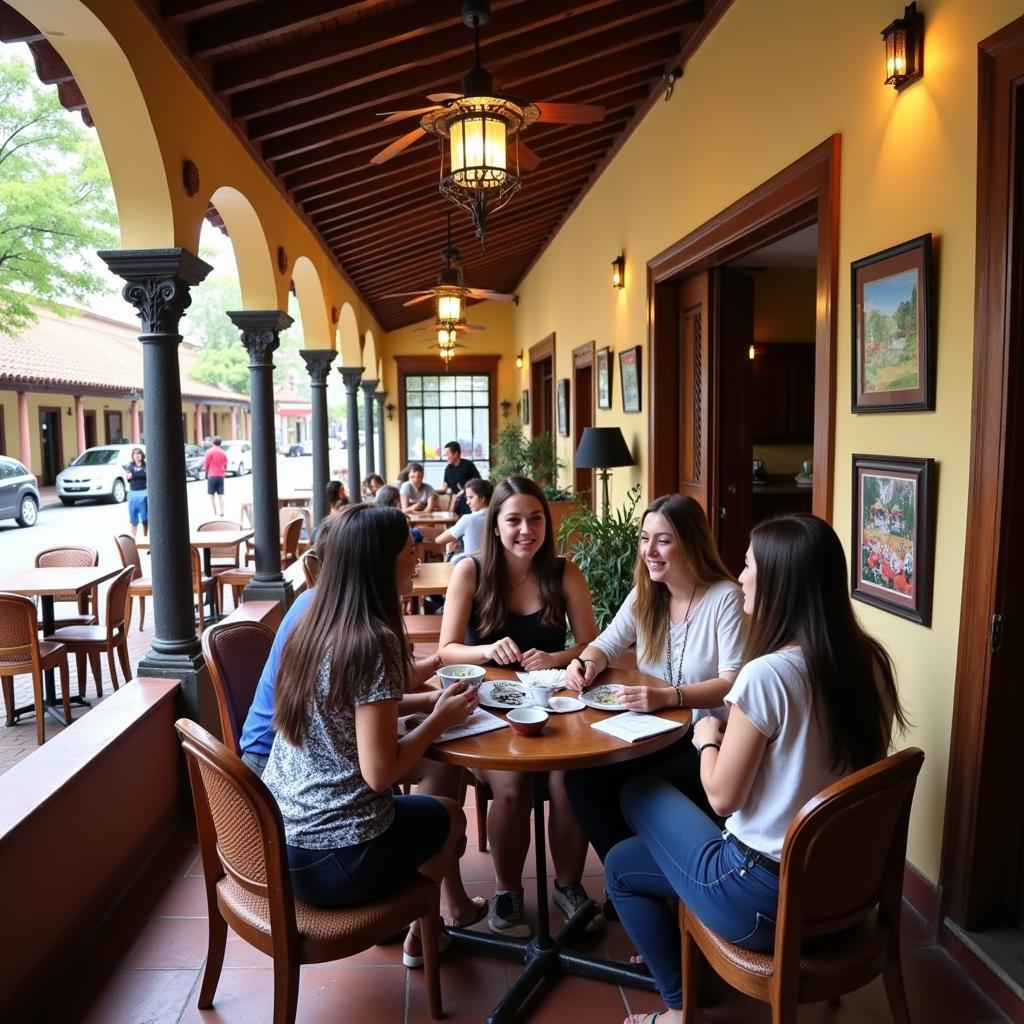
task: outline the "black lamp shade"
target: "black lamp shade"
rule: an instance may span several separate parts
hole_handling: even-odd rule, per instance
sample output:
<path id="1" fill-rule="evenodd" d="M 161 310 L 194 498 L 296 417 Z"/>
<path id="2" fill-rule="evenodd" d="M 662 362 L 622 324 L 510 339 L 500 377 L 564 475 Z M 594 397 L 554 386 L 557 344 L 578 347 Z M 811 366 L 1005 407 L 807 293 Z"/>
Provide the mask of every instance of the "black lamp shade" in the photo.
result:
<path id="1" fill-rule="evenodd" d="M 601 469 L 624 466 L 633 466 L 635 462 L 619 427 L 586 427 L 575 455 L 574 464 L 576 468 L 589 469 Z"/>

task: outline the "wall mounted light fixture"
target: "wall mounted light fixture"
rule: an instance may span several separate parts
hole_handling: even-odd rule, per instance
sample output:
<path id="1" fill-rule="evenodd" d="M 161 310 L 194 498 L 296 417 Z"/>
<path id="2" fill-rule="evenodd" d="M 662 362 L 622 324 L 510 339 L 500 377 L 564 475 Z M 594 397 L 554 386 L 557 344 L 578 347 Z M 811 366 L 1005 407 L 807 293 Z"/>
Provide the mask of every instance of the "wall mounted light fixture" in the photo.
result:
<path id="1" fill-rule="evenodd" d="M 517 353 L 515 363 L 516 369 L 522 369 L 524 364 L 522 351 Z"/>
<path id="2" fill-rule="evenodd" d="M 507 399 L 501 401 L 500 404 L 503 418 L 507 420 L 511 406 L 511 402 Z"/>
<path id="3" fill-rule="evenodd" d="M 753 343 L 749 345 L 748 354 L 750 360 L 754 360 L 756 356 L 756 348 Z"/>
<path id="4" fill-rule="evenodd" d="M 395 407 L 394 403 L 387 403 L 384 408 L 386 412 L 388 421 L 392 421 Z"/>
<path id="5" fill-rule="evenodd" d="M 899 91 L 923 76 L 923 57 L 924 19 L 923 14 L 917 11 L 916 0 L 905 8 L 903 17 L 895 20 L 881 32 L 885 48 L 886 72 L 885 85 L 891 85 Z"/>
<path id="6" fill-rule="evenodd" d="M 620 254 L 617 258 L 612 261 L 612 284 L 614 288 L 620 289 L 624 288 L 625 274 L 625 259 L 624 254 Z"/>

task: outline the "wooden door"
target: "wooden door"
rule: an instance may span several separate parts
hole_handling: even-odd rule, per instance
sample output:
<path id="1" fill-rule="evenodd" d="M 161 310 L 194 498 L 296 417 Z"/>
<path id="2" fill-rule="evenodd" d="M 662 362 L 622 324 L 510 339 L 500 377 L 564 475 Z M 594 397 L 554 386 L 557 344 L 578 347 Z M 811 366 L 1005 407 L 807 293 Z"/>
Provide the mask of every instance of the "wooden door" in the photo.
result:
<path id="1" fill-rule="evenodd" d="M 545 433 L 555 434 L 556 428 L 554 413 L 554 377 L 555 355 L 554 350 L 555 336 L 553 333 L 529 349 L 530 373 L 531 435 L 535 437 Z"/>
<path id="2" fill-rule="evenodd" d="M 113 411 L 104 411 L 104 417 L 106 445 L 121 443 L 123 436 L 124 438 L 121 412 Z"/>
<path id="3" fill-rule="evenodd" d="M 573 349 L 572 405 L 573 409 L 572 420 L 573 452 L 578 449 L 583 433 L 586 428 L 594 425 L 594 342 Z M 575 492 L 580 495 L 585 495 L 593 506 L 596 501 L 594 482 L 595 474 L 594 469 L 580 469 L 573 466 L 573 483 Z"/>
<path id="4" fill-rule="evenodd" d="M 62 411 L 59 407 L 39 407 L 39 418 L 42 473 L 40 477 L 40 483 L 45 486 L 54 485 L 57 474 L 64 468 L 61 415 Z"/>
<path id="5" fill-rule="evenodd" d="M 717 506 L 717 495 L 714 460 L 711 456 L 715 449 L 712 433 L 714 421 L 711 406 L 714 394 L 711 378 L 714 371 L 713 362 L 711 308 L 711 292 L 715 270 L 689 276 L 680 283 L 678 318 L 679 331 L 677 376 L 668 386 L 674 386 L 678 396 L 676 424 L 663 424 L 664 429 L 674 429 L 678 439 L 678 491 L 699 501 L 715 525 L 713 511 Z"/>
<path id="6" fill-rule="evenodd" d="M 86 410 L 83 414 L 85 447 L 86 449 L 97 446 L 96 412 L 93 410 Z"/>

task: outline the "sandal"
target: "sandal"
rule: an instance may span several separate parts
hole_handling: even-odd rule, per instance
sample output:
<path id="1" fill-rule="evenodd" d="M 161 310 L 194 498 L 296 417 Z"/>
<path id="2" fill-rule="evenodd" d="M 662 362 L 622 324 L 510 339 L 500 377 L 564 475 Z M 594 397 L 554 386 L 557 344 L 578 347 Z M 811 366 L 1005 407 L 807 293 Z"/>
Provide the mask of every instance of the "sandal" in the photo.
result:
<path id="1" fill-rule="evenodd" d="M 661 1011 L 648 1014 L 633 1014 L 626 1018 L 623 1024 L 656 1024 L 657 1019 L 661 1016 Z"/>
<path id="2" fill-rule="evenodd" d="M 474 909 L 470 918 L 466 920 L 462 921 L 456 919 L 442 918 L 442 924 L 447 928 L 468 928 L 480 922 L 486 917 L 489 910 L 489 902 L 487 898 L 483 897 L 473 897 L 470 901 Z"/>
<path id="3" fill-rule="evenodd" d="M 402 960 L 404 967 L 412 969 L 423 967 L 423 953 L 422 940 L 418 934 L 410 932 L 403 945 Z M 452 938 L 443 931 L 438 934 L 438 956 L 447 950 L 452 944 Z"/>

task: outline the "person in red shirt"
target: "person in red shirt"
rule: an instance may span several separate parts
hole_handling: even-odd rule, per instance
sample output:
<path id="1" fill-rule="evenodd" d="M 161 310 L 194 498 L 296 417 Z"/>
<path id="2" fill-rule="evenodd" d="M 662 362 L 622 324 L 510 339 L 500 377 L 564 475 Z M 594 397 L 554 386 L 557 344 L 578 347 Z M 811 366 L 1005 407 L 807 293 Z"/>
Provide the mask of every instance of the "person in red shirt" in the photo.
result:
<path id="1" fill-rule="evenodd" d="M 220 436 L 213 436 L 212 441 L 212 447 L 207 451 L 204 461 L 204 469 L 207 481 L 207 490 L 210 497 L 213 513 L 220 516 L 224 517 L 224 481 L 228 460 L 228 456 L 221 446 L 222 440 Z"/>

